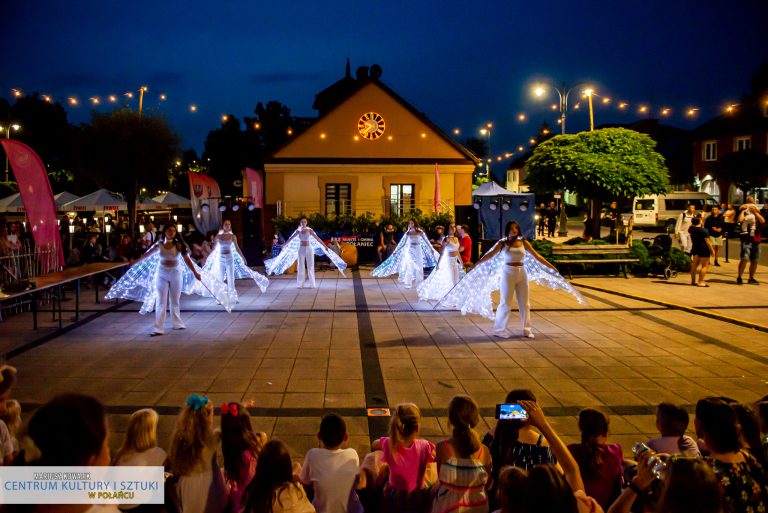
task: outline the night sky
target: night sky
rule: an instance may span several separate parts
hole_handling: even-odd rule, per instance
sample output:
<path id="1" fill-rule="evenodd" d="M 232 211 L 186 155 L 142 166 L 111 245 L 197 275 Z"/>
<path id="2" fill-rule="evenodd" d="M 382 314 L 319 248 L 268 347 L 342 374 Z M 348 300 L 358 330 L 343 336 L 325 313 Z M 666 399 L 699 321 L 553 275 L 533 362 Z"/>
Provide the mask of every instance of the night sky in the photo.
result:
<path id="1" fill-rule="evenodd" d="M 537 77 L 570 82 L 589 80 L 597 93 L 612 99 L 607 107 L 596 101 L 596 123 L 630 122 L 644 116 L 636 111 L 642 103 L 657 117 L 662 107 L 672 108 L 668 123 L 690 128 L 720 113 L 728 103 L 737 103 L 748 87 L 750 75 L 768 55 L 767 0 L 627 0 L 571 2 L 491 1 L 275 1 L 177 1 L 5 0 L 0 63 L 0 95 L 12 99 L 12 88 L 51 95 L 64 102 L 69 95 L 79 98 L 81 107 L 67 107 L 71 122 L 85 122 L 90 116 L 89 97 L 117 95 L 148 85 L 144 109 L 161 109 L 183 140 L 183 146 L 202 150 L 206 133 L 219 125 L 222 113 L 250 116 L 257 101 L 277 100 L 290 107 L 294 115 L 315 116 L 311 106 L 315 94 L 343 76 L 347 57 L 353 67 L 378 63 L 383 67 L 382 80 L 449 133 L 459 127 L 463 136 L 478 135 L 478 128 L 491 120 L 495 125 L 491 146 L 496 155 L 525 143 L 544 120 L 557 130 L 553 91 L 546 100 L 535 99 L 530 92 Z M 568 132 L 588 128 L 586 101 L 580 110 L 569 113 Z M 695 121 L 684 117 L 686 107 L 701 108 Z M 630 103 L 625 112 L 617 110 L 619 99 Z M 196 114 L 188 111 L 192 102 L 200 107 Z M 158 100 L 159 93 L 168 94 L 165 103 Z M 519 113 L 526 113 L 526 122 L 518 121 Z"/>

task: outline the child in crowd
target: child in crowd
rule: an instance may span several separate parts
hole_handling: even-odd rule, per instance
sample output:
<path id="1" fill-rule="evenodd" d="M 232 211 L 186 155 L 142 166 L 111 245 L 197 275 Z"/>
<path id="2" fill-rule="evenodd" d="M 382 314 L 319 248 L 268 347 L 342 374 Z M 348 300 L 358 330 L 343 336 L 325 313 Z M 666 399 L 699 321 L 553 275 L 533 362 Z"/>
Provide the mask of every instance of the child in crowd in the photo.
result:
<path id="1" fill-rule="evenodd" d="M 306 454 L 300 477 L 301 482 L 306 486 L 312 488 L 314 492 L 313 504 L 318 513 L 362 513 L 363 509 L 355 490 L 358 479 L 359 458 L 357 452 L 352 448 L 342 449 L 341 445 L 348 440 L 345 421 L 338 414 L 328 414 L 322 419 L 318 436 L 322 447 L 310 449 Z"/>
<path id="2" fill-rule="evenodd" d="M 244 512 L 249 513 L 315 513 L 315 509 L 309 501 L 302 487 L 294 482 L 294 477 L 292 473 L 292 462 L 289 451 L 285 444 L 278 440 L 271 440 L 264 445 L 259 455 L 254 478 L 247 486 L 245 497 Z"/>
<path id="3" fill-rule="evenodd" d="M 5 403 L 5 411 L 0 411 L 0 420 L 6 423 L 13 445 L 13 450 L 14 454 L 18 452 L 19 448 L 18 438 L 17 437 L 22 424 L 21 411 L 20 403 L 14 399 L 8 399 Z"/>
<path id="4" fill-rule="evenodd" d="M 372 450 L 382 450 L 382 461 L 389 466 L 389 478 L 384 495 L 385 511 L 406 511 L 422 509 L 425 497 L 414 493 L 423 489 L 425 474 L 429 465 L 435 462 L 435 446 L 427 440 L 418 438 L 421 418 L 419 409 L 414 403 L 398 405 L 391 419 L 389 429 L 389 437 L 383 437 L 372 444 Z"/>
<path id="5" fill-rule="evenodd" d="M 472 398 L 465 396 L 454 396 L 448 407 L 449 423 L 453 427 L 452 438 L 439 442 L 436 448 L 436 457 L 440 484 L 436 492 L 431 509 L 432 513 L 487 513 L 489 509 L 486 488 L 489 478 L 492 464 L 488 449 L 481 443 L 479 435 L 474 429 L 480 422 L 479 408 Z"/>
<path id="6" fill-rule="evenodd" d="M 167 458 L 166 452 L 161 448 L 157 446 L 157 426 L 159 417 L 156 411 L 150 408 L 144 408 L 136 411 L 130 416 L 125 437 L 121 446 L 114 457 L 113 466 L 162 466 Z"/>
<path id="7" fill-rule="evenodd" d="M 669 403 L 660 403 L 657 408 L 656 417 L 656 428 L 662 436 L 648 440 L 647 445 L 657 453 L 680 454 L 691 457 L 702 457 L 695 440 L 685 434 L 689 424 L 689 416 L 686 410 L 679 406 Z"/>
<path id="8" fill-rule="evenodd" d="M 623 481 L 623 453 L 620 445 L 607 443 L 609 420 L 603 413 L 593 409 L 585 409 L 580 412 L 578 426 L 581 433 L 581 443 L 568 445 L 568 448 L 577 462 L 583 479 L 586 494 L 594 499 L 606 510 L 613 501 L 621 492 Z"/>
<path id="9" fill-rule="evenodd" d="M 228 503 L 228 492 L 225 480 L 217 461 L 216 451 L 219 440 L 213 428 L 213 408 L 208 398 L 192 394 L 187 400 L 185 406 L 178 418 L 172 438 L 169 453 L 170 469 L 173 475 L 166 483 L 171 499 L 177 510 L 186 513 L 221 513 L 226 510 Z"/>
<path id="10" fill-rule="evenodd" d="M 257 461 L 262 448 L 267 440 L 266 432 L 254 433 L 250 417 L 245 407 L 239 403 L 234 402 L 221 404 L 221 437 L 225 476 L 230 489 L 230 501 L 229 512 L 234 513 L 241 513 L 243 509 L 242 497 L 246 487 L 256 473 Z"/>
<path id="11" fill-rule="evenodd" d="M 9 465 L 13 459 L 17 449 L 14 448 L 14 437 L 5 420 L 7 413 L 8 404 L 12 390 L 16 382 L 16 376 L 17 372 L 16 368 L 9 365 L 2 365 L 0 368 L 0 412 L 3 416 L 0 422 L 0 465 Z"/>

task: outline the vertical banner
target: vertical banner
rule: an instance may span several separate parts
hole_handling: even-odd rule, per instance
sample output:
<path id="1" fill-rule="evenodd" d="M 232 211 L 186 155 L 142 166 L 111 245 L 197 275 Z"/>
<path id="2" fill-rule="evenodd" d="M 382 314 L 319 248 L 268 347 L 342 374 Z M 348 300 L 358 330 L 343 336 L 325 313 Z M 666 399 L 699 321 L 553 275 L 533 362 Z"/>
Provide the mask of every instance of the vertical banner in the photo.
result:
<path id="1" fill-rule="evenodd" d="M 6 139 L 1 141 L 16 180 L 29 223 L 37 252 L 46 249 L 54 252 L 54 258 L 41 260 L 41 273 L 46 273 L 54 271 L 64 266 L 63 248 L 57 223 L 57 209 L 45 167 L 39 156 L 28 146 L 16 140 Z"/>
<path id="2" fill-rule="evenodd" d="M 441 200 L 440 195 L 440 178 L 439 167 L 437 163 L 435 163 L 435 179 L 434 202 L 434 212 L 438 212 L 439 210 Z"/>
<path id="3" fill-rule="evenodd" d="M 245 168 L 243 184 L 244 188 L 244 197 L 250 198 L 253 203 L 255 208 L 263 208 L 264 204 L 263 195 L 264 192 L 262 176 L 259 172 L 250 168 Z"/>
<path id="4" fill-rule="evenodd" d="M 197 230 L 204 235 L 212 231 L 218 231 L 221 225 L 221 213 L 219 210 L 219 204 L 221 197 L 220 189 L 216 181 L 204 173 L 188 173 L 190 188 L 191 205 L 193 218 Z"/>

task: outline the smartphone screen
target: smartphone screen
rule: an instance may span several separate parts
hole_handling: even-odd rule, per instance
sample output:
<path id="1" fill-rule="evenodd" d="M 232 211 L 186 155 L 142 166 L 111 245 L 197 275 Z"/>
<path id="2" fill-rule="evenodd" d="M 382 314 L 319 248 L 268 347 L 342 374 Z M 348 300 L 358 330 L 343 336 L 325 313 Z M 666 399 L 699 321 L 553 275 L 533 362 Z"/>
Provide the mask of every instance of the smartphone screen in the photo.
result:
<path id="1" fill-rule="evenodd" d="M 528 420 L 528 414 L 520 404 L 516 403 L 511 403 L 509 404 L 497 404 L 496 409 L 496 418 L 500 420 Z"/>

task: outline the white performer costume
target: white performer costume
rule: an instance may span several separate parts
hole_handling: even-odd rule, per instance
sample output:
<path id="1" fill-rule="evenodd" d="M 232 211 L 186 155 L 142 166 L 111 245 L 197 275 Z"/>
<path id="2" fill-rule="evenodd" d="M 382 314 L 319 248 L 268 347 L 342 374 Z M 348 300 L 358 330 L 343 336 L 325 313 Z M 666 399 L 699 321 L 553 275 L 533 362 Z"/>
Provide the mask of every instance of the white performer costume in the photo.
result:
<path id="1" fill-rule="evenodd" d="M 696 214 L 692 215 L 687 211 L 680 214 L 676 223 L 675 230 L 680 242 L 682 251 L 686 253 L 690 253 L 692 248 L 691 238 L 688 230 L 691 227 L 692 221 Z"/>
<path id="2" fill-rule="evenodd" d="M 233 305 L 239 302 L 234 280 L 248 278 L 253 279 L 263 293 L 269 284 L 269 280 L 263 275 L 249 268 L 237 244 L 236 237 L 232 233 L 219 232 L 214 249 L 208 257 L 203 268 L 214 276 L 220 281 L 226 281 L 230 302 Z M 229 238 L 224 237 L 229 234 Z"/>
<path id="3" fill-rule="evenodd" d="M 414 284 L 418 286 L 423 280 L 423 268 L 428 267 L 436 267 L 439 255 L 430 244 L 423 231 L 419 229 L 410 229 L 401 239 L 394 251 L 389 257 L 371 272 L 372 277 L 385 277 L 397 273 L 399 281 L 409 288 Z"/>
<path id="4" fill-rule="evenodd" d="M 587 304 L 582 295 L 555 270 L 541 263 L 522 245 L 518 248 L 504 248 L 506 239 L 501 239 L 489 252 L 494 251 L 498 245 L 502 245 L 499 252 L 493 257 L 476 265 L 439 303 L 454 307 L 463 314 L 472 313 L 494 320 L 494 333 L 504 336 L 509 336 L 506 326 L 510 316 L 509 308 L 516 293 L 525 335 L 529 337 L 531 333 L 528 282 L 531 281 L 555 290 L 563 290 L 573 295 L 580 304 Z M 500 289 L 501 299 L 496 314 L 494 314 L 491 293 Z M 523 266 L 513 265 L 521 261 Z"/>
<path id="5" fill-rule="evenodd" d="M 283 274 L 294 262 L 298 261 L 297 270 L 297 286 L 302 289 L 308 280 L 310 288 L 316 288 L 314 268 L 314 253 L 327 256 L 343 276 L 347 264 L 334 252 L 329 250 L 320 240 L 312 229 L 308 227 L 299 227 L 288 240 L 277 257 L 265 261 L 265 268 L 268 274 Z"/>
<path id="6" fill-rule="evenodd" d="M 140 312 L 142 315 L 155 310 L 155 322 L 152 333 L 163 334 L 169 300 L 174 329 L 183 329 L 184 325 L 180 317 L 180 293 L 195 294 L 216 299 L 227 311 L 231 311 L 230 301 L 225 285 L 210 273 L 191 263 L 202 279 L 198 281 L 184 260 L 183 255 L 174 244 L 169 250 L 162 242 L 157 242 L 148 251 L 145 257 L 136 262 L 109 290 L 105 296 L 107 300 L 120 298 L 143 302 Z"/>
<path id="7" fill-rule="evenodd" d="M 459 243 L 455 236 L 449 236 L 444 239 L 443 250 L 435 270 L 421 283 L 417 287 L 419 299 L 426 301 L 439 301 L 454 287 L 465 274 L 459 252 Z"/>

